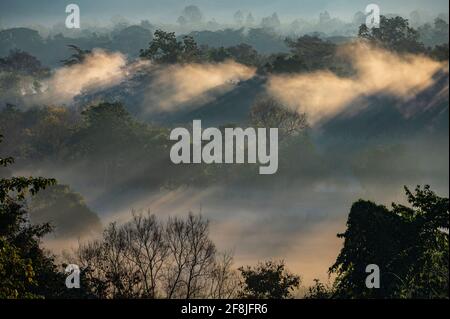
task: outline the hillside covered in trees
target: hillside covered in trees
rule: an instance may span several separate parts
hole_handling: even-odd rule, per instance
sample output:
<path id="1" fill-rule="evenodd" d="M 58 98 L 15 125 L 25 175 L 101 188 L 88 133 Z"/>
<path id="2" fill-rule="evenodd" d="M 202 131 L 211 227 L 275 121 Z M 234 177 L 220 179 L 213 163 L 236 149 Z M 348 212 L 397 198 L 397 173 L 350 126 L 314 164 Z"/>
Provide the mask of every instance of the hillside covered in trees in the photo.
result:
<path id="1" fill-rule="evenodd" d="M 295 21 L 288 25 L 275 14 L 256 20 L 250 12 L 237 11 L 231 25 L 206 20 L 200 10 L 192 5 L 183 11 L 175 25 L 131 24 L 119 19 L 111 30 L 93 26 L 80 33 L 65 33 L 57 28 L 39 31 L 24 27 L 0 29 L 0 298 L 160 298 L 175 299 L 208 298 L 280 299 L 289 298 L 331 299 L 385 298 L 449 299 L 449 182 L 448 15 L 440 15 L 423 24 L 418 13 L 408 19 L 395 15 L 381 15 L 380 28 L 367 29 L 360 14 L 347 23 L 322 12 L 318 22 Z M 279 128 L 278 173 L 261 176 L 255 164 L 175 164 L 170 160 L 171 130 L 177 127 L 192 129 L 193 119 L 223 131 L 231 127 Z M 67 289 L 65 267 L 69 264 L 80 265 L 81 289 Z M 381 289 L 367 289 L 366 266 L 376 264 L 381 274 Z"/>

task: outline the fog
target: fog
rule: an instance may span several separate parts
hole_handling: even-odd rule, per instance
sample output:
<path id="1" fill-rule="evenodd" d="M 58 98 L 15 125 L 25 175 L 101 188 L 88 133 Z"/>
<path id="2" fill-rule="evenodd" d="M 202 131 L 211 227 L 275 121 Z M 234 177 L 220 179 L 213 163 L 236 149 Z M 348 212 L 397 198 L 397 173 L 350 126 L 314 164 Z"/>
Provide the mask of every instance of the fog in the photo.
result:
<path id="1" fill-rule="evenodd" d="M 386 140 L 366 138 L 363 144 L 356 143 L 359 136 L 344 137 L 345 145 L 335 140 L 330 147 L 319 138 L 315 140 L 316 147 L 284 148 L 280 153 L 279 173 L 272 176 L 255 175 L 248 179 L 227 180 L 225 170 L 221 178 L 206 185 L 182 186 L 174 189 L 160 188 L 157 184 L 147 187 L 128 187 L 137 175 L 144 179 L 147 173 L 145 165 L 140 171 L 140 165 L 151 159 L 141 157 L 140 152 L 123 154 L 119 148 L 113 154 L 134 162 L 132 169 L 108 181 L 95 180 L 90 176 L 98 176 L 99 164 L 110 161 L 106 154 L 96 158 L 95 163 L 68 162 L 64 163 L 44 161 L 27 165 L 11 173 L 26 176 L 30 175 L 51 176 L 81 194 L 90 208 L 100 216 L 103 226 L 113 221 L 124 222 L 131 218 L 131 211 L 150 212 L 165 219 L 169 216 L 186 216 L 189 212 L 200 213 L 211 221 L 211 235 L 219 249 L 234 252 L 236 267 L 271 258 L 285 259 L 291 270 L 302 275 L 305 285 L 311 284 L 315 277 L 328 281 L 327 271 L 337 256 L 341 243 L 336 234 L 345 230 L 345 223 L 352 203 L 361 198 L 389 206 L 391 202 L 405 203 L 403 187 L 430 184 L 439 195 L 448 197 L 448 135 L 431 137 L 427 131 L 420 131 L 408 136 L 392 138 L 389 128 L 380 126 L 379 132 L 386 131 Z M 410 115 L 404 109 L 419 107 L 419 113 L 440 106 L 436 98 L 425 105 L 415 102 L 416 97 L 437 85 L 435 74 L 447 70 L 448 66 L 417 55 L 399 56 L 380 50 L 353 45 L 342 50 L 343 57 L 349 59 L 355 70 L 354 76 L 343 78 L 330 73 L 316 72 L 280 76 L 272 75 L 267 80 L 265 91 L 301 113 L 306 112 L 311 124 L 309 134 L 312 139 L 320 135 L 327 122 L 338 119 L 351 105 L 353 118 L 378 106 L 372 100 L 381 100 L 385 107 L 397 110 L 407 119 Z M 52 101 L 70 103 L 78 93 L 91 90 L 111 88 L 139 72 L 151 73 L 153 81 L 144 85 L 148 100 L 143 104 L 167 112 L 179 112 L 185 104 L 194 101 L 199 106 L 239 87 L 235 82 L 246 81 L 255 75 L 255 69 L 232 62 L 216 64 L 186 64 L 160 68 L 127 59 L 121 54 L 94 50 L 83 63 L 56 69 L 47 82 L 47 89 L 42 95 Z M 50 235 L 46 240 L 47 247 L 55 251 L 68 250 L 87 238 L 60 238 Z M 163 176 L 170 173 L 162 157 L 151 170 Z M 448 79 L 441 89 L 441 97 L 448 106 Z M 180 172 L 180 177 L 194 166 L 189 166 Z M 108 132 L 104 132 L 104 139 L 108 140 Z M 336 134 L 330 134 L 329 138 L 337 138 Z"/>
<path id="2" fill-rule="evenodd" d="M 248 80 L 255 75 L 256 69 L 242 65 L 233 61 L 223 62 L 225 63 L 211 64 L 197 64 L 177 65 L 165 67 L 155 71 L 154 79 L 150 84 L 144 103 L 147 112 L 172 112 L 178 110 L 187 104 L 193 104 L 200 105 L 212 100 L 216 96 L 232 90 L 238 82 Z M 147 109 L 150 107 L 154 109 Z"/>
<path id="3" fill-rule="evenodd" d="M 255 96 L 271 96 L 289 109 L 306 115 L 309 125 L 296 140 L 280 144 L 279 171 L 274 176 L 262 176 L 239 165 L 212 167 L 203 181 L 197 182 L 195 173 L 202 169 L 194 165 L 180 167 L 170 166 L 167 148 L 160 154 L 151 140 L 138 144 L 139 149 L 115 142 L 108 131 L 94 130 L 92 139 L 102 141 L 101 150 L 84 145 L 75 151 L 90 153 L 81 160 L 65 148 L 53 158 L 19 159 L 7 174 L 21 176 L 51 176 L 83 197 L 88 207 L 99 216 L 104 226 L 111 222 L 127 222 L 133 212 L 150 212 L 162 218 L 199 213 L 211 220 L 211 238 L 220 250 L 234 252 L 235 266 L 250 265 L 266 259 L 284 259 L 290 270 L 301 275 L 305 286 L 311 284 L 315 278 L 328 281 L 327 272 L 339 253 L 342 243 L 335 235 L 344 231 L 351 205 L 360 198 L 388 206 L 393 202 L 406 204 L 403 187 L 430 184 L 440 197 L 449 195 L 448 95 L 448 63 L 441 63 L 421 55 L 397 54 L 355 43 L 340 47 L 339 58 L 352 66 L 352 74 L 343 75 L 325 71 L 282 74 L 258 72 L 256 68 L 232 61 L 159 65 L 137 58 L 138 50 L 129 55 L 114 49 L 95 48 L 79 63 L 71 66 L 51 65 L 50 75 L 42 80 L 41 92 L 22 89 L 22 98 L 27 106 L 53 105 L 75 112 L 104 99 L 122 102 L 135 122 L 129 126 L 138 127 L 146 134 L 132 137 L 140 141 L 152 129 L 161 131 L 153 136 L 156 140 L 176 124 L 189 126 L 189 122 L 180 120 L 182 114 L 195 109 L 199 119 L 218 105 L 224 106 L 218 112 L 222 125 L 227 125 L 226 116 L 237 110 L 246 118 L 233 117 L 248 125 L 249 100 Z M 246 35 L 251 27 L 269 29 L 265 35 L 283 43 L 284 35 L 294 35 L 317 31 L 330 35 L 355 36 L 360 21 L 355 21 L 355 12 L 364 10 L 366 1 L 259 1 L 141 1 L 78 1 L 84 26 L 79 31 L 66 31 L 63 23 L 65 16 L 63 3 L 48 2 L 4 1 L 0 2 L 0 27 L 41 24 L 40 33 L 53 37 L 57 34 L 100 39 L 91 32 L 116 32 L 136 23 L 149 33 L 158 27 L 181 34 L 202 30 L 220 30 L 231 27 Z M 423 24 L 441 13 L 448 14 L 448 1 L 383 1 L 378 2 L 383 13 L 397 13 L 408 17 L 413 10 L 420 10 Z M 77 247 L 78 243 L 90 239 L 80 236 L 63 237 L 52 234 L 45 238 L 45 246 L 57 253 Z M 197 5 L 204 15 L 198 22 L 182 25 L 176 21 L 187 4 Z M 174 115 L 174 120 L 164 122 L 153 114 Z M 179 185 L 165 185 L 167 178 L 189 182 Z M 268 24 L 279 18 L 280 24 L 273 28 L 261 22 L 268 17 Z M 42 50 L 36 49 L 39 54 L 47 53 L 47 39 L 42 39 Z M 246 21 L 236 21 L 234 14 L 240 9 Z M 55 140 L 60 131 L 50 131 L 49 141 Z M 252 25 L 247 23 L 250 12 L 255 19 Z M 51 116 L 49 127 L 59 121 Z M 55 40 L 54 47 L 64 46 Z"/>
<path id="4" fill-rule="evenodd" d="M 379 94 L 391 95 L 402 99 L 406 101 L 432 85 L 434 81 L 433 76 L 439 71 L 448 72 L 448 63 L 440 63 L 424 56 L 412 55 L 407 55 L 400 56 L 383 50 L 360 44 L 351 44 L 341 49 L 341 55 L 345 58 L 349 59 L 355 71 L 354 75 L 346 77 L 341 77 L 329 71 L 321 71 L 308 74 L 272 76 L 268 81 L 267 90 L 274 96 L 293 109 L 300 113 L 307 113 L 311 124 L 326 120 L 343 111 L 347 107 L 354 104 L 365 105 L 363 99 L 368 96 Z"/>
<path id="5" fill-rule="evenodd" d="M 80 7 L 82 16 L 90 22 L 104 24 L 110 22 L 111 17 L 118 16 L 126 17 L 126 20 L 137 22 L 143 19 L 149 19 L 157 23 L 175 23 L 185 6 L 190 5 L 196 5 L 203 11 L 205 21 L 209 21 L 215 18 L 218 22 L 232 23 L 234 13 L 239 10 L 246 12 L 252 12 L 256 19 L 268 16 L 274 12 L 278 13 L 283 21 L 314 16 L 318 17 L 319 13 L 327 10 L 335 17 L 350 22 L 355 12 L 364 11 L 368 2 L 362 0 L 340 1 L 322 0 L 318 1 L 296 0 L 281 0 L 276 2 L 267 0 L 228 1 L 212 0 L 193 0 L 188 2 L 180 0 L 133 0 L 126 3 L 117 0 L 113 1 L 96 1 L 80 0 L 76 2 Z M 45 1 L 37 3 L 21 0 L 3 0 L 0 4 L 0 20 L 4 25 L 33 24 L 53 24 L 65 21 L 65 4 L 52 1 Z M 411 1 L 403 0 L 395 1 L 381 0 L 376 2 L 381 8 L 383 13 L 391 13 L 407 15 L 412 11 L 419 10 L 433 14 L 448 10 L 448 2 L 443 0 L 428 1 L 422 0 L 415 0 Z"/>

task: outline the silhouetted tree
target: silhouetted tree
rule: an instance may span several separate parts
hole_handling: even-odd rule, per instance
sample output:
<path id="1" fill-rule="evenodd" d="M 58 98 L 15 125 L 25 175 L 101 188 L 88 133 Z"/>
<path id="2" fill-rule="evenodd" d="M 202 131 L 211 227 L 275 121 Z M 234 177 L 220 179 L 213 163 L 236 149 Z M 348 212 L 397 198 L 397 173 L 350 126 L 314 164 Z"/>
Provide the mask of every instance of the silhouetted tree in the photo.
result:
<path id="1" fill-rule="evenodd" d="M 202 217 L 190 214 L 186 219 L 176 218 L 169 218 L 166 223 L 162 223 L 153 215 L 145 215 L 134 214 L 133 219 L 123 225 L 111 224 L 105 229 L 102 239 L 83 244 L 79 247 L 76 257 L 92 287 L 92 292 L 100 298 L 226 298 L 234 296 L 237 284 L 237 277 L 232 268 L 232 257 L 225 253 L 220 259 L 216 258 L 216 250 L 215 246 L 209 237 L 209 222 Z"/>
<path id="2" fill-rule="evenodd" d="M 47 223 L 36 225 L 30 225 L 28 213 L 25 209 L 25 198 L 29 195 L 33 196 L 41 190 L 56 183 L 54 179 L 27 177 L 0 178 L 0 298 L 41 298 L 68 297 L 72 295 L 65 286 L 65 277 L 63 273 L 59 272 L 52 256 L 48 255 L 40 246 L 40 241 L 42 237 L 51 231 L 51 226 Z M 12 157 L 0 158 L 0 167 L 6 167 L 14 162 Z M 78 290 L 75 294 L 82 292 Z M 0 134 L 0 143 L 2 136 Z"/>
<path id="3" fill-rule="evenodd" d="M 210 274 L 211 267 L 214 263 L 216 249 L 214 244 L 209 238 L 209 223 L 200 216 L 196 216 L 189 214 L 188 218 L 184 220 L 177 218 L 170 218 L 167 224 L 166 231 L 166 238 L 168 246 L 170 262 L 167 267 L 165 276 L 166 278 L 166 293 L 168 298 L 193 298 L 201 296 L 205 286 L 205 282 Z"/>
<path id="4" fill-rule="evenodd" d="M 423 188 L 417 187 L 414 195 L 405 187 L 408 200 L 412 207 L 394 204 L 392 210 L 368 201 L 361 200 L 353 204 L 348 219 L 346 232 L 337 236 L 344 238 L 344 245 L 334 265 L 330 268 L 330 272 L 337 274 L 334 288 L 336 297 L 343 298 L 448 298 L 449 286 L 449 240 L 448 236 L 449 220 L 449 199 L 437 196 L 428 185 Z M 365 280 L 368 274 L 364 271 L 369 264 L 375 264 L 379 266 L 381 275 L 381 285 L 379 289 L 368 289 L 365 284 Z"/>
<path id="5" fill-rule="evenodd" d="M 300 284 L 300 277 L 291 273 L 285 269 L 285 265 L 283 261 L 278 262 L 274 261 L 268 261 L 258 264 L 257 266 L 253 267 L 248 266 L 239 268 L 243 279 L 241 290 L 239 293 L 240 298 L 271 299 L 284 299 L 292 297 L 292 293 Z"/>
<path id="6" fill-rule="evenodd" d="M 305 299 L 331 299 L 333 295 L 332 287 L 328 287 L 324 284 L 318 279 L 314 279 L 314 285 L 308 288 L 308 291 L 305 296 Z"/>

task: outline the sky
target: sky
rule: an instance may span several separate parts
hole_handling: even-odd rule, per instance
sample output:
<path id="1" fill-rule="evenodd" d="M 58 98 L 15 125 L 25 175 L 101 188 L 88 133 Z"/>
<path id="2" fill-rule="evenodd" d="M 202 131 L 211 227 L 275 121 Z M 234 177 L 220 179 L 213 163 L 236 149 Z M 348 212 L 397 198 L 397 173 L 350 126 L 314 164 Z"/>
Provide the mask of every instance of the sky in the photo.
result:
<path id="1" fill-rule="evenodd" d="M 78 4 L 83 18 L 103 24 L 109 22 L 112 16 L 120 15 L 132 21 L 136 20 L 147 19 L 155 23 L 174 23 L 184 7 L 188 5 L 197 5 L 203 12 L 207 20 L 214 18 L 219 22 L 231 22 L 234 13 L 239 10 L 251 12 L 257 19 L 277 12 L 282 20 L 292 20 L 296 18 L 311 18 L 326 10 L 333 16 L 349 21 L 356 11 L 363 11 L 368 4 L 373 2 L 379 5 L 382 13 L 396 13 L 408 16 L 411 11 L 418 10 L 427 12 L 433 15 L 443 12 L 448 13 L 448 0 L 380 0 L 376 1 L 360 0 L 224 0 L 97 0 L 78 0 L 74 1 L 54 0 L 0 0 L 0 24 L 9 26 L 28 25 L 34 24 L 51 25 L 58 22 L 64 22 L 66 16 L 65 9 L 66 5 L 73 3 Z"/>

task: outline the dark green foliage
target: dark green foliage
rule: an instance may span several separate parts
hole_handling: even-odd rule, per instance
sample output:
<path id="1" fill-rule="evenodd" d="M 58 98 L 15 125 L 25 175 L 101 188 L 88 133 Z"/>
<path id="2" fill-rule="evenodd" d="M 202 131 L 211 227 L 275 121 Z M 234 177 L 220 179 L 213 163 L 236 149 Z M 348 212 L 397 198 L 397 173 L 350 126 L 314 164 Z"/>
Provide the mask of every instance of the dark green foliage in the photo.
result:
<path id="1" fill-rule="evenodd" d="M 333 295 L 332 294 L 333 292 L 331 287 L 328 287 L 324 284 L 318 279 L 314 279 L 314 285 L 308 288 L 308 291 L 305 296 L 305 299 L 331 299 Z"/>
<path id="2" fill-rule="evenodd" d="M 38 297 L 31 292 L 32 286 L 35 285 L 35 276 L 31 261 L 22 257 L 21 252 L 18 248 L 12 245 L 6 240 L 1 237 L 0 238 L 0 299 L 23 298 L 34 298 Z"/>
<path id="3" fill-rule="evenodd" d="M 297 56 L 293 56 L 286 54 L 278 54 L 273 57 L 271 63 L 266 64 L 266 70 L 270 72 L 277 73 L 294 73 L 303 71 L 307 70 L 307 66 L 305 61 L 300 60 Z"/>
<path id="4" fill-rule="evenodd" d="M 169 158 L 168 128 L 145 124 L 132 117 L 122 103 L 101 103 L 86 108 L 81 114 L 67 108 L 45 107 L 22 110 L 10 105 L 0 111 L 0 128 L 8 133 L 8 141 L 0 146 L 19 161 L 20 168 L 35 169 L 45 162 L 51 169 L 73 167 L 78 184 L 102 190 L 109 200 L 129 190 L 147 191 L 183 185 L 210 186 L 213 182 L 246 186 L 261 186 L 263 177 L 253 180 L 257 166 L 173 166 Z M 413 208 L 394 204 L 392 209 L 362 200 L 355 203 L 350 212 L 347 231 L 341 235 L 345 240 L 344 247 L 330 271 L 338 276 L 334 287 L 330 288 L 317 280 L 309 290 L 306 298 L 448 298 L 448 199 L 437 196 L 426 187 L 406 194 Z M 70 236 L 99 228 L 99 220 L 78 195 L 64 185 L 55 186 L 53 179 L 26 177 L 10 177 L 6 167 L 14 162 L 12 157 L 0 158 L 0 264 L 0 298 L 69 297 L 72 293 L 64 289 L 64 277 L 51 257 L 40 248 L 40 239 L 51 231 L 50 222 L 56 226 L 56 235 Z M 327 71 L 338 73 L 337 45 L 317 36 L 303 36 L 295 40 L 284 40 L 264 29 L 192 32 L 193 36 L 176 37 L 175 33 L 156 31 L 148 49 L 141 51 L 141 57 L 162 64 L 234 61 L 261 69 L 266 62 L 266 71 L 277 73 Z M 132 267 L 130 273 L 121 269 L 135 251 L 136 237 L 143 242 L 149 238 L 157 242 L 167 230 L 157 231 L 152 218 L 146 219 L 147 228 L 141 227 L 142 218 L 118 228 L 122 232 L 117 238 L 113 224 L 106 231 L 99 248 L 86 250 L 104 273 L 104 278 L 87 267 L 82 276 L 90 276 L 92 285 L 82 279 L 82 286 L 100 296 L 153 298 L 165 295 L 155 287 L 139 287 L 145 283 Z M 253 126 L 280 128 L 280 153 L 279 174 L 266 181 L 277 189 L 276 177 L 286 186 L 288 181 L 316 186 L 307 179 L 309 175 L 330 169 L 322 162 L 327 155 L 319 156 L 304 132 L 307 128 L 306 117 L 290 111 L 270 99 L 256 102 L 249 115 Z M 124 51 L 150 40 L 150 32 L 134 25 L 115 34 L 82 39 L 68 39 L 60 35 L 44 40 L 35 32 L 25 29 L 0 32 L 0 40 L 8 45 L 7 52 L 19 37 L 42 57 L 52 56 L 48 61 L 59 61 L 66 53 L 53 54 L 74 40 L 75 45 L 67 45 L 74 54 L 61 62 L 66 66 L 82 63 L 91 51 L 80 48 L 102 47 Z M 397 52 L 426 53 L 438 61 L 448 60 L 448 44 L 441 44 L 448 36 L 448 23 L 438 18 L 433 26 L 425 26 L 417 31 L 410 27 L 407 19 L 382 17 L 381 28 L 370 30 L 361 25 L 359 36 L 372 44 Z M 300 278 L 286 271 L 284 263 L 270 262 L 240 269 L 244 280 L 241 298 L 289 298 L 300 283 Z M 13 51 L 0 60 L 0 94 L 8 103 L 10 91 L 20 97 L 20 89 L 49 73 L 37 59 L 23 51 Z M 406 161 L 398 156 L 399 149 L 394 148 L 391 159 L 386 160 L 386 152 L 369 153 L 355 169 L 357 179 L 362 182 L 361 174 L 369 172 L 382 180 L 378 186 L 388 187 L 395 174 L 381 174 L 377 167 L 387 163 L 391 167 L 405 169 Z M 177 268 L 169 268 L 172 274 L 165 279 L 176 293 L 168 293 L 169 297 L 189 297 L 204 296 L 200 281 L 187 290 L 186 267 L 175 282 Z M 365 287 L 366 267 L 371 262 L 381 267 L 381 289 L 369 290 Z M 185 222 L 173 220 L 173 233 L 181 239 L 176 243 L 183 245 L 194 237 L 186 228 L 189 223 L 205 225 L 191 217 Z M 122 249 L 124 240 L 130 240 L 123 258 L 109 266 L 105 251 L 114 255 L 114 248 Z M 179 22 L 183 24 L 201 23 L 201 14 L 191 7 Z M 183 251 L 183 267 L 193 262 L 193 247 Z M 218 48 L 197 47 L 203 37 Z M 146 258 L 140 261 L 145 269 L 140 276 L 147 276 Z M 267 27 L 278 26 L 274 15 L 274 23 L 265 18 Z M 208 238 L 207 253 L 210 258 L 213 246 Z M 30 212 L 23 201 L 31 196 Z M 425 49 L 419 38 L 428 45 L 437 45 L 432 49 Z M 269 57 L 258 53 L 283 52 Z M 164 242 L 161 252 L 165 254 L 168 245 Z M 201 273 L 202 278 L 219 270 L 213 269 L 210 274 Z M 417 173 L 417 166 L 415 162 L 411 172 Z M 85 297 L 83 290 L 74 292 Z M 134 261 L 141 258 L 140 251 Z"/>
<path id="5" fill-rule="evenodd" d="M 122 189 L 143 187 L 152 188 L 170 187 L 203 179 L 203 165 L 180 166 L 172 164 L 169 157 L 171 142 L 168 137 L 169 128 L 161 127 L 143 123 L 132 117 L 121 103 L 101 103 L 87 108 L 78 115 L 74 110 L 57 107 L 33 108 L 24 111 L 12 106 L 0 110 L 0 128 L 8 133 L 8 140 L 0 145 L 0 151 L 11 154 L 19 160 L 18 166 L 39 164 L 40 169 L 54 170 L 62 167 L 66 170 L 68 166 L 77 168 L 76 176 L 83 185 L 88 184 L 94 187 L 102 187 L 105 191 L 111 191 L 118 187 Z"/>
<path id="6" fill-rule="evenodd" d="M 152 185 L 152 187 L 160 187 L 178 173 L 168 170 L 172 167 L 169 155 L 169 148 L 168 129 L 155 127 L 137 121 L 129 114 L 121 103 L 101 103 L 86 109 L 82 113 L 82 123 L 69 139 L 69 147 L 71 151 L 68 155 L 70 160 L 76 162 L 88 159 L 87 171 L 92 172 L 85 178 L 92 179 L 92 184 L 104 187 L 114 187 L 119 184 L 125 188 L 132 184 L 134 188 L 143 185 Z M 161 164 L 157 170 L 153 168 Z M 130 166 L 131 161 L 135 164 Z"/>
<path id="7" fill-rule="evenodd" d="M 380 22 L 380 27 L 370 29 L 364 24 L 360 26 L 358 35 L 359 37 L 368 41 L 372 44 L 386 48 L 397 52 L 420 53 L 426 52 L 423 43 L 419 42 L 419 35 L 418 31 L 409 26 L 408 20 L 398 16 L 390 18 L 381 15 Z"/>
<path id="8" fill-rule="evenodd" d="M 333 58 L 336 51 L 336 45 L 330 42 L 321 39 L 315 36 L 310 36 L 306 35 L 301 37 L 294 41 L 289 39 L 286 40 L 287 44 L 295 58 L 305 63 L 309 71 L 318 69 L 322 69 L 324 65 L 326 66 Z"/>
<path id="9" fill-rule="evenodd" d="M 37 191 L 55 183 L 54 179 L 14 177 L 8 179 L 4 178 L 0 179 L 0 298 L 34 298 L 42 296 L 42 292 L 46 290 L 47 282 L 40 280 L 43 279 L 51 281 L 53 266 L 52 260 L 44 255 L 43 251 L 39 247 L 39 239 L 50 231 L 50 226 L 46 224 L 31 226 L 28 221 L 26 212 L 23 208 L 22 202 L 28 192 L 33 196 Z M 0 164 L 5 167 L 14 161 L 10 156 L 6 158 L 0 158 Z M 0 134 L 0 143 L 2 136 Z"/>
<path id="10" fill-rule="evenodd" d="M 214 48 L 202 47 L 202 50 L 206 51 L 207 59 L 213 62 L 222 62 L 232 58 L 231 54 L 228 50 L 228 49 L 224 47 Z"/>
<path id="11" fill-rule="evenodd" d="M 406 188 L 407 198 L 412 207 L 394 204 L 392 210 L 368 201 L 361 200 L 353 204 L 347 223 L 347 231 L 338 236 L 345 239 L 344 246 L 330 272 L 338 274 L 335 284 L 335 296 L 342 298 L 448 298 L 449 280 L 448 274 L 449 264 L 448 228 L 449 224 L 449 198 L 441 198 L 431 191 L 429 185 L 423 188 L 417 187 L 414 195 Z M 367 289 L 365 285 L 365 279 L 367 275 L 365 269 L 368 264 L 375 264 L 380 267 L 381 279 L 381 287 L 377 289 Z"/>
<path id="12" fill-rule="evenodd" d="M 324 69 L 333 69 L 335 62 L 336 45 L 330 42 L 322 40 L 316 36 L 305 35 L 295 40 L 290 39 L 286 39 L 286 43 L 290 50 L 290 54 L 279 54 L 274 56 L 271 63 L 267 67 L 268 71 L 276 73 L 286 73 L 309 72 Z"/>
<path id="13" fill-rule="evenodd" d="M 291 273 L 285 269 L 285 265 L 283 261 L 278 262 L 274 261 L 268 261 L 258 264 L 257 266 L 253 267 L 248 266 L 239 268 L 244 281 L 240 293 L 240 298 L 261 299 L 284 299 L 292 297 L 292 293 L 300 284 L 300 277 Z"/>
<path id="14" fill-rule="evenodd" d="M 26 177 L 14 177 L 8 179 L 4 178 L 0 179 L 0 228 L 0 299 L 22 298 L 70 298 L 74 297 L 81 298 L 88 297 L 88 286 L 73 290 L 67 289 L 65 285 L 66 276 L 56 264 L 53 257 L 40 247 L 42 237 L 51 232 L 52 228 L 49 223 L 31 224 L 29 216 L 24 203 L 25 195 L 30 194 L 32 198 L 36 193 L 56 184 L 54 179 Z M 12 158 L 0 158 L 1 167 L 13 162 Z M 2 136 L 0 134 L 0 143 Z"/>
<path id="15" fill-rule="evenodd" d="M 76 130 L 80 117 L 75 111 L 67 108 L 59 107 L 40 107 L 23 110 L 10 104 L 0 111 L 0 129 L 8 134 L 7 138 L 0 146 L 1 150 L 13 156 L 19 161 L 24 159 L 34 161 L 49 159 L 56 161 L 58 156 L 60 158 L 67 150 L 69 138 Z"/>
<path id="16" fill-rule="evenodd" d="M 449 44 L 447 43 L 445 44 L 437 45 L 432 49 L 431 49 L 430 53 L 429 53 L 431 57 L 438 61 L 448 61 L 449 59 Z"/>
<path id="17" fill-rule="evenodd" d="M 35 57 L 31 55 L 26 52 L 19 50 L 11 50 L 9 55 L 4 58 L 0 58 L 0 72 L 15 72 L 19 74 L 25 75 L 29 75 L 40 76 L 48 75 L 49 71 L 48 69 L 43 67 L 40 61 Z"/>
<path id="18" fill-rule="evenodd" d="M 256 67 L 260 67 L 264 59 L 252 46 L 244 43 L 234 46 L 226 47 L 226 48 L 222 46 L 217 48 L 205 46 L 202 47 L 202 53 L 207 61 L 216 62 L 223 62 L 228 60 L 232 60 L 238 63 L 250 66 Z"/>
<path id="19" fill-rule="evenodd" d="M 250 66 L 258 66 L 261 59 L 261 58 L 256 50 L 250 45 L 242 43 L 236 46 L 229 47 L 226 49 L 229 54 L 232 58 L 234 60 L 239 63 Z"/>
<path id="20" fill-rule="evenodd" d="M 23 104 L 27 94 L 33 94 L 41 91 L 41 81 L 50 75 L 50 70 L 42 66 L 41 62 L 35 57 L 26 52 L 13 48 L 5 58 L 0 58 L 0 104 Z"/>
<path id="21" fill-rule="evenodd" d="M 167 32 L 160 30 L 156 30 L 153 39 L 150 43 L 148 49 L 142 50 L 140 56 L 143 58 L 149 59 L 159 63 L 165 63 L 170 64 L 177 63 L 196 62 L 200 52 L 194 39 L 190 36 L 184 36 L 182 41 L 178 41 L 174 32 Z"/>

